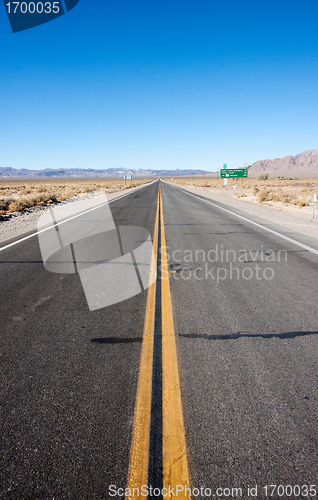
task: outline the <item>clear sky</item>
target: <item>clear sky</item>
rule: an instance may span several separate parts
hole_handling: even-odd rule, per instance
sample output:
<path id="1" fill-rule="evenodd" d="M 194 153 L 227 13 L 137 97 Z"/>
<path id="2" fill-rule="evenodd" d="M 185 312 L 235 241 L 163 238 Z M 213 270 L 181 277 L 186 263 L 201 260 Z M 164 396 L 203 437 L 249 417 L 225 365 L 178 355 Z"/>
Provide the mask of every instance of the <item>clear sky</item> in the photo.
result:
<path id="1" fill-rule="evenodd" d="M 20 168 L 109 168 L 114 167 L 163 169 L 170 168 L 196 168 L 214 171 L 224 163 L 233 168 L 262 159 L 280 157 L 318 147 L 318 0 L 81 0 L 75 8 L 60 18 L 36 28 L 12 34 L 2 0 L 0 7 L 0 166 Z"/>

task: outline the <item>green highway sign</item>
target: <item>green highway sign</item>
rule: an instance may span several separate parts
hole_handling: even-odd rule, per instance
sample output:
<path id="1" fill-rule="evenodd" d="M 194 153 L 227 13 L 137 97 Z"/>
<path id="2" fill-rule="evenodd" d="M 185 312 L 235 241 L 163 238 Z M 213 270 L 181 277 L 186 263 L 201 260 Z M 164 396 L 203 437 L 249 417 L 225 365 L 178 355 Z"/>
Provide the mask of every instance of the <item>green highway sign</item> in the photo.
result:
<path id="1" fill-rule="evenodd" d="M 220 177 L 223 178 L 247 178 L 248 176 L 248 170 L 247 168 L 227 169 L 229 168 L 225 169 L 220 169 Z"/>

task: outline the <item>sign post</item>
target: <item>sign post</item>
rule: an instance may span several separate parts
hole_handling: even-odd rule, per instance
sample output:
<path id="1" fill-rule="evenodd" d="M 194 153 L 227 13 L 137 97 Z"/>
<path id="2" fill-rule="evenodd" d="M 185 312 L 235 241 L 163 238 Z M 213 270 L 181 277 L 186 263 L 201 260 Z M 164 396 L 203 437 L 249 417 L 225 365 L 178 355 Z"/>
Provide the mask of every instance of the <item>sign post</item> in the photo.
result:
<path id="1" fill-rule="evenodd" d="M 227 179 L 228 178 L 224 177 L 224 186 L 227 186 Z M 223 164 L 223 170 L 226 170 L 227 168 L 227 164 Z M 222 176 L 221 177 L 222 179 Z"/>

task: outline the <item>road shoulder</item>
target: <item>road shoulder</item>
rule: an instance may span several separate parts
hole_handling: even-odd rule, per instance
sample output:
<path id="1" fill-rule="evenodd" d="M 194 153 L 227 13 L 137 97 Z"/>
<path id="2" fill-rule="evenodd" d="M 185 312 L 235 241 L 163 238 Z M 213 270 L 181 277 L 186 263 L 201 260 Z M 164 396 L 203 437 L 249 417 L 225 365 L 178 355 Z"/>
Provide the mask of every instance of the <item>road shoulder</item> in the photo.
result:
<path id="1" fill-rule="evenodd" d="M 318 240 L 318 218 L 312 219 L 305 218 L 282 212 L 275 208 L 269 206 L 253 203 L 239 198 L 235 199 L 229 194 L 221 194 L 210 188 L 194 188 L 176 184 L 179 187 L 189 192 L 212 200 L 218 203 L 221 203 L 229 207 L 243 211 L 248 214 L 254 216 L 264 219 L 270 223 L 274 223 L 286 229 L 294 231 Z"/>

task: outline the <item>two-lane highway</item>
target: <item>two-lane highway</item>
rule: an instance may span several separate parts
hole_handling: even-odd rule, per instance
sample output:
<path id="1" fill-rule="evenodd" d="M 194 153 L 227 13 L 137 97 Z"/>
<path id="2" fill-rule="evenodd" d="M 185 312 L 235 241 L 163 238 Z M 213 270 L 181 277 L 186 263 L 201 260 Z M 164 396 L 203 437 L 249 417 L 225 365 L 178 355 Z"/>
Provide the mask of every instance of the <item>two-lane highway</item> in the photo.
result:
<path id="1" fill-rule="evenodd" d="M 110 204 L 116 226 L 142 226 L 149 231 L 154 243 L 157 280 L 149 289 L 127 300 L 90 312 L 78 275 L 51 273 L 44 269 L 37 236 L 0 251 L 1 307 L 0 373 L 1 377 L 1 498 L 120 498 L 117 489 L 144 484 L 162 487 L 177 485 L 207 489 L 191 496 L 225 498 L 232 488 L 242 488 L 242 498 L 248 498 L 248 488 L 258 486 L 257 498 L 265 498 L 266 485 L 298 485 L 302 488 L 298 498 L 306 498 L 304 487 L 317 484 L 318 364 L 318 245 L 316 241 L 300 241 L 299 236 L 285 231 L 287 239 L 265 229 L 264 225 L 279 233 L 279 228 L 241 212 L 237 215 L 167 183 L 157 182 Z M 189 492 L 180 491 L 178 498 L 190 498 Z"/>

